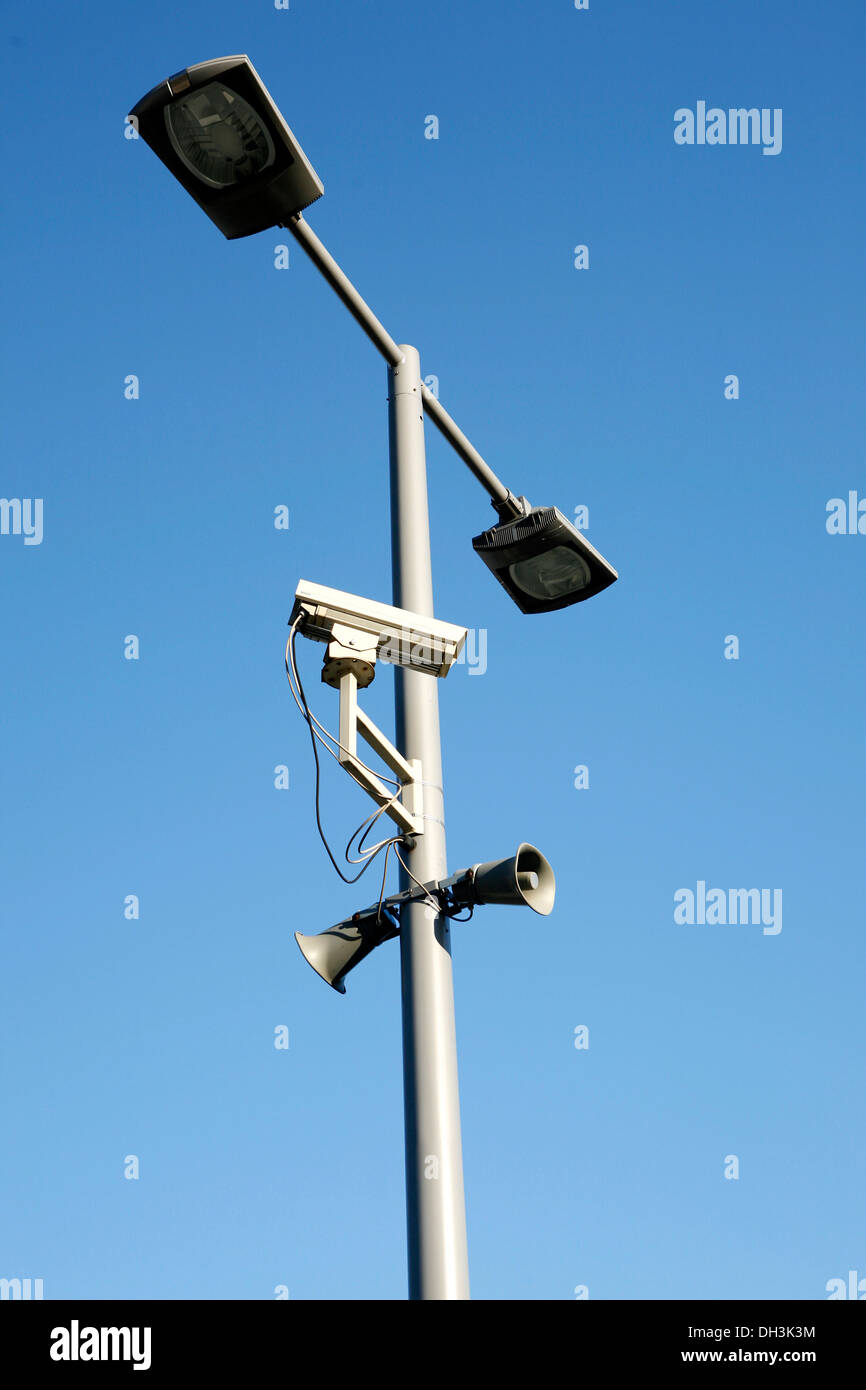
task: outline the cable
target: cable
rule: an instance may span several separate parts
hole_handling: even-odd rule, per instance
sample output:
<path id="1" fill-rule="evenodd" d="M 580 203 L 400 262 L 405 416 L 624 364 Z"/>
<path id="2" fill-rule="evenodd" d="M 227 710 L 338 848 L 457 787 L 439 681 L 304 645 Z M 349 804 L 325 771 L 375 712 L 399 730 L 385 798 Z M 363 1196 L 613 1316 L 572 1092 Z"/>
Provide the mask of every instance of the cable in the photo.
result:
<path id="1" fill-rule="evenodd" d="M 339 761 L 338 756 L 324 739 L 328 739 L 344 751 L 348 752 L 330 732 L 313 715 L 305 698 L 303 704 L 291 676 L 303 692 L 297 667 L 294 648 L 295 635 L 298 625 L 302 620 L 303 615 L 299 615 L 293 624 L 286 646 L 285 663 L 289 685 L 297 706 L 308 725 L 315 725 L 320 732 L 316 736 L 329 753 Z M 291 670 L 289 664 L 291 654 Z"/>
<path id="2" fill-rule="evenodd" d="M 387 852 L 401 837 L 395 837 L 363 850 L 363 840 L 378 817 L 390 807 L 402 793 L 402 785 L 398 783 L 398 789 L 392 797 L 363 822 L 350 838 L 345 856 L 349 862 L 358 863 L 365 861 L 359 873 L 352 878 L 343 873 L 332 852 L 322 825 L 320 804 L 321 770 L 317 742 L 322 742 L 324 747 L 339 761 L 336 755 L 315 732 L 314 723 L 318 724 L 310 710 L 294 655 L 294 642 L 297 629 L 303 615 L 299 614 L 292 625 L 286 649 L 286 668 L 290 687 L 310 732 L 316 771 L 315 810 L 318 832 L 332 865 L 342 880 L 348 884 L 356 883 L 370 866 L 381 849 L 386 849 L 385 867 L 387 871 Z M 362 858 L 349 860 L 348 852 L 359 831 L 365 831 L 358 848 Z M 297 695 L 292 684 L 291 674 L 293 674 L 298 687 Z M 289 653 L 292 659 L 292 673 L 289 673 Z M 384 875 L 383 890 L 380 896 L 380 905 L 384 894 Z M 339 741 L 328 735 L 340 747 Z M 386 778 L 393 783 L 398 779 Z M 371 769 L 365 769 L 375 776 Z"/>
<path id="3" fill-rule="evenodd" d="M 456 914 L 460 911 L 460 907 L 452 907 L 450 911 L 447 907 L 443 909 L 444 914 L 451 920 L 457 922 L 467 922 L 474 916 L 474 905 L 470 905 L 466 917 L 461 917 Z"/>
<path id="4" fill-rule="evenodd" d="M 286 645 L 285 663 L 288 682 L 297 706 L 309 729 L 316 770 L 315 809 L 318 832 L 332 865 L 342 880 L 348 884 L 356 883 L 383 850 L 385 854 L 381 887 L 377 907 L 377 923 L 381 924 L 389 857 L 392 848 L 407 877 L 422 891 L 429 907 L 438 915 L 442 914 L 460 921 L 468 921 L 475 909 L 470 908 L 467 918 L 458 918 L 432 896 L 427 887 L 416 878 L 399 852 L 398 845 L 405 842 L 405 834 L 388 837 L 366 848 L 364 843 L 376 822 L 402 795 L 403 785 L 397 778 L 384 776 L 361 761 L 318 721 L 311 711 L 297 664 L 295 648 L 296 635 L 305 615 L 299 614 L 292 624 Z M 395 785 L 396 790 L 393 795 L 366 818 L 350 837 L 343 855 L 348 863 L 363 865 L 358 874 L 350 878 L 344 873 L 333 855 L 322 825 L 320 808 L 321 768 L 317 745 L 321 744 L 339 763 L 339 756 L 329 744 L 352 756 L 364 771 L 375 777 Z M 341 764 L 361 789 L 370 794 L 348 766 Z M 356 839 L 359 858 L 353 857 L 350 852 Z"/>
<path id="5" fill-rule="evenodd" d="M 402 784 L 398 779 L 371 768 L 342 745 L 338 739 L 326 729 L 311 712 L 305 696 L 302 704 L 292 682 L 292 672 L 303 697 L 303 690 L 296 662 L 294 645 L 296 628 L 304 615 L 299 615 L 292 627 L 286 648 L 286 672 L 295 702 L 308 725 L 312 722 L 320 732 L 316 736 L 329 753 L 339 762 L 338 756 L 322 737 L 331 741 L 342 751 L 353 757 L 363 770 L 383 781 L 392 783 L 402 791 Z M 341 764 L 363 790 L 366 790 L 354 775 L 351 769 Z M 289 666 L 289 656 L 291 652 L 291 672 Z"/>
<path id="6" fill-rule="evenodd" d="M 371 768 L 343 745 L 312 715 L 302 687 L 295 654 L 295 635 L 304 615 L 300 614 L 292 626 L 286 649 L 286 672 L 295 702 L 309 726 L 311 720 L 326 738 L 331 740 L 339 748 L 351 756 L 360 767 L 373 777 L 393 784 L 397 789 L 394 795 L 369 818 L 371 822 L 388 809 L 400 798 L 404 784 L 396 779 Z M 367 824 L 366 819 L 352 835 L 347 846 L 345 856 L 349 862 L 360 863 L 360 859 L 351 859 L 348 852 L 354 839 Z M 362 849 L 363 838 L 358 847 L 363 856 L 377 851 L 393 841 L 385 840 L 367 850 Z M 340 763 L 361 789 L 369 795 L 369 790 L 354 773 L 352 768 Z M 339 757 L 329 745 L 323 741 L 321 735 L 317 735 L 320 743 L 339 763 Z M 292 680 L 292 672 L 299 687 L 303 705 L 296 692 Z M 291 673 L 289 669 L 289 653 L 291 653 Z"/>
<path id="7" fill-rule="evenodd" d="M 381 920 L 382 908 L 385 892 L 385 887 L 387 879 L 388 859 L 391 849 L 396 842 L 392 841 L 387 844 L 385 852 L 384 864 L 381 888 L 378 902 L 376 919 L 377 925 L 381 925 Z"/>
<path id="8" fill-rule="evenodd" d="M 417 879 L 408 867 L 401 855 L 395 843 L 394 848 L 395 855 L 407 875 L 417 887 L 422 890 L 427 900 L 428 905 L 439 915 L 442 909 L 439 904 L 432 896 L 426 886 Z"/>
<path id="9" fill-rule="evenodd" d="M 403 839 L 402 835 L 390 836 L 374 845 L 364 848 L 364 841 L 372 829 L 375 822 L 397 800 L 398 792 L 362 822 L 352 834 L 344 852 L 344 856 L 348 862 L 358 863 L 389 845 Z M 358 842 L 357 849 L 361 858 L 353 859 L 349 852 L 354 841 L 360 834 L 360 838 Z"/>
<path id="10" fill-rule="evenodd" d="M 315 801 L 315 812 L 318 831 L 323 844 L 334 868 L 342 880 L 348 884 L 356 883 L 374 860 L 372 855 L 357 875 L 351 878 L 344 874 L 333 854 L 322 826 L 320 804 L 321 770 L 316 737 L 308 704 L 299 672 L 296 667 L 294 672 L 298 685 L 301 708 L 310 732 L 316 772 Z M 292 641 L 301 615 L 291 627 L 290 642 Z"/>

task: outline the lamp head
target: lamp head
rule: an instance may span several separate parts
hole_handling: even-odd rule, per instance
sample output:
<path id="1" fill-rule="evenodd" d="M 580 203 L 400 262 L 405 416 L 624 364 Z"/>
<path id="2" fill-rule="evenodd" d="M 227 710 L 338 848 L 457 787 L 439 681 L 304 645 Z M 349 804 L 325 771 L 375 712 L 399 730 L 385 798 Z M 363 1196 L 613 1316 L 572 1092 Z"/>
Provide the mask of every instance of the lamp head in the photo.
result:
<path id="1" fill-rule="evenodd" d="M 500 523 L 473 539 L 473 547 L 523 612 L 534 613 L 553 611 L 590 598 L 617 580 L 618 574 L 556 507 L 529 509 L 525 515 Z"/>
<path id="2" fill-rule="evenodd" d="M 228 239 L 239 238 L 287 221 L 322 195 L 323 186 L 246 54 L 195 64 L 154 87 L 131 111 L 140 135 Z"/>

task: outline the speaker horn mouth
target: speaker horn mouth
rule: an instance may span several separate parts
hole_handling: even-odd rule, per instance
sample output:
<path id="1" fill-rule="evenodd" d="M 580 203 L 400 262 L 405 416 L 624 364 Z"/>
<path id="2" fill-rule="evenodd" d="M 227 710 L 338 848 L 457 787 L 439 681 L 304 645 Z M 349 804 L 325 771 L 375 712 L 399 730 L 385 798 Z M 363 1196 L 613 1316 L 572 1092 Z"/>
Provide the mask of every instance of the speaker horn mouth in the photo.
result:
<path id="1" fill-rule="evenodd" d="M 318 934 L 305 934 L 295 931 L 295 938 L 304 957 L 312 968 L 324 981 L 341 994 L 347 992 L 343 981 L 346 975 L 381 943 L 398 935 L 400 930 L 393 917 L 384 910 L 379 921 L 378 909 L 363 912 Z"/>
<path id="2" fill-rule="evenodd" d="M 527 906 L 540 915 L 549 915 L 553 909 L 555 897 L 555 874 L 545 856 L 535 847 L 523 841 L 512 857 L 475 865 L 452 880 L 451 891 L 456 903 L 469 905 L 490 904 Z"/>
<path id="3" fill-rule="evenodd" d="M 535 847 L 527 843 L 522 843 L 518 848 L 514 861 L 516 886 L 526 904 L 540 915 L 549 915 L 553 909 L 555 898 L 555 876 L 551 866 L 543 854 Z"/>

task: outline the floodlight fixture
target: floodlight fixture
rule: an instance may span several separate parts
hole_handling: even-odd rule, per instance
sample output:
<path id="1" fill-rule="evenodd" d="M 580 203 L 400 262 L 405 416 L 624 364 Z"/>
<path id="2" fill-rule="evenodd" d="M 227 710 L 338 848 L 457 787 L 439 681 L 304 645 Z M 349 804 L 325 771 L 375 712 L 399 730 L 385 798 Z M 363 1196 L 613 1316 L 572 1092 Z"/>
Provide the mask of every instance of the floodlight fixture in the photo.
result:
<path id="1" fill-rule="evenodd" d="M 296 215 L 322 195 L 323 186 L 246 54 L 232 56 L 193 65 L 162 82 L 139 101 L 130 114 L 140 135 L 228 239 L 255 234 Z"/>
<path id="2" fill-rule="evenodd" d="M 619 574 L 556 507 L 528 508 L 523 516 L 502 522 L 473 539 L 473 548 L 524 613 L 539 613 L 557 610 L 592 597 L 616 581 Z"/>

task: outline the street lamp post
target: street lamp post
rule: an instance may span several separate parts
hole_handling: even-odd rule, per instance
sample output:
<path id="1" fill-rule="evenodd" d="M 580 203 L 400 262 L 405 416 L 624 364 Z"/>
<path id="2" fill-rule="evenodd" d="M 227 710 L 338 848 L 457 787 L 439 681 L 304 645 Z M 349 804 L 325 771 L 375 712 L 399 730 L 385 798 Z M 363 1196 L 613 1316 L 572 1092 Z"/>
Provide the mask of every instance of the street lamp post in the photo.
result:
<path id="1" fill-rule="evenodd" d="M 450 932 L 448 920 L 425 900 L 406 904 L 400 930 L 409 1291 L 412 1299 L 468 1299 L 469 1283 Z M 417 349 L 397 345 L 299 214 L 286 224 L 388 362 L 391 495 L 392 586 L 395 606 L 434 616 L 424 432 L 424 392 Z M 423 883 L 447 876 L 437 680 L 432 676 L 400 667 L 395 670 L 396 740 L 408 759 L 420 759 L 424 770 L 425 831 L 409 854 L 412 877 Z M 512 496 L 443 411 L 441 415 L 461 441 L 461 452 L 473 459 L 473 469 L 504 506 Z M 401 868 L 401 887 L 412 887 L 407 872 Z"/>
<path id="2" fill-rule="evenodd" d="M 408 904 L 401 917 L 400 947 L 401 960 L 407 1220 L 410 1299 L 468 1299 L 469 1281 L 449 920 L 424 900 Z M 389 368 L 389 407 L 393 604 L 432 617 L 434 611 L 419 353 L 413 347 L 402 346 L 403 362 Z M 424 834 L 418 837 L 408 859 L 413 875 L 421 883 L 445 878 L 447 871 L 437 678 L 399 666 L 395 672 L 397 742 L 407 757 L 421 759 L 424 779 Z M 401 869 L 403 889 L 412 886 L 405 870 Z"/>
<path id="3" fill-rule="evenodd" d="M 322 185 L 248 58 L 239 54 L 186 68 L 150 91 L 130 113 L 141 136 L 230 240 L 280 224 L 296 239 L 382 355 L 388 366 L 393 598 L 395 608 L 433 618 L 433 597 L 423 419 L 427 414 L 488 493 L 499 522 L 472 541 L 477 552 L 524 613 L 551 611 L 589 598 L 616 580 L 616 572 L 556 508 L 536 508 L 507 489 L 421 379 L 418 350 L 394 341 L 300 213 L 322 194 Z M 421 766 L 423 779 L 423 832 L 403 840 L 409 864 L 401 870 L 404 901 L 400 907 L 407 1210 L 410 1297 L 414 1299 L 468 1299 L 468 1267 L 449 917 L 431 891 L 416 892 L 419 884 L 453 885 L 457 901 L 522 902 L 545 914 L 553 907 L 552 871 L 534 846 L 521 845 L 513 860 L 490 862 L 447 880 L 437 676 L 398 664 L 395 670 L 396 736 L 404 758 Z M 359 938 L 343 932 L 336 956 L 310 951 L 311 937 L 298 941 L 314 968 L 339 990 Z M 375 914 L 377 941 L 397 933 Z"/>

